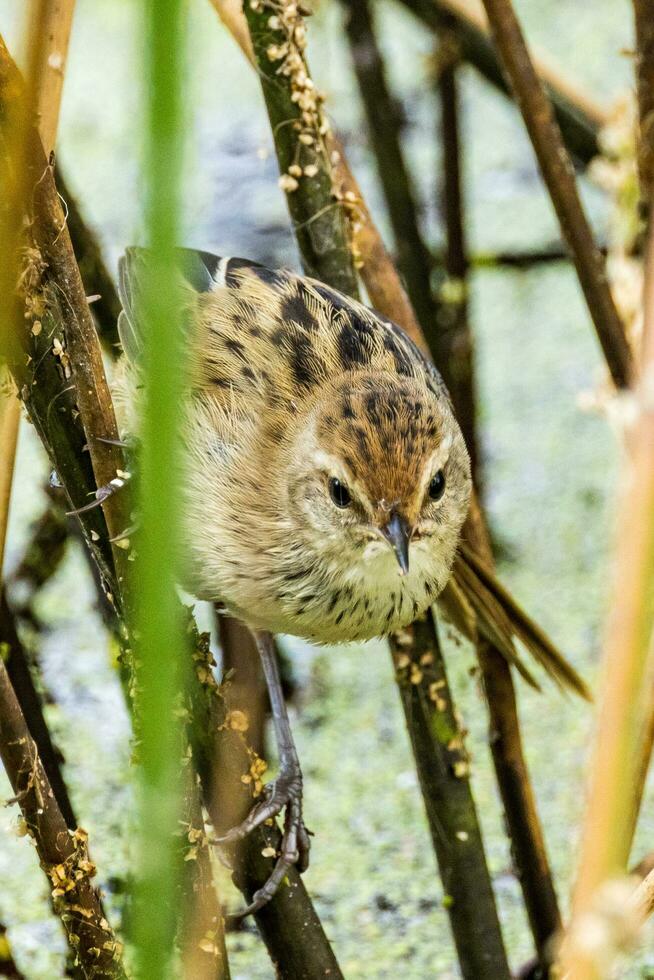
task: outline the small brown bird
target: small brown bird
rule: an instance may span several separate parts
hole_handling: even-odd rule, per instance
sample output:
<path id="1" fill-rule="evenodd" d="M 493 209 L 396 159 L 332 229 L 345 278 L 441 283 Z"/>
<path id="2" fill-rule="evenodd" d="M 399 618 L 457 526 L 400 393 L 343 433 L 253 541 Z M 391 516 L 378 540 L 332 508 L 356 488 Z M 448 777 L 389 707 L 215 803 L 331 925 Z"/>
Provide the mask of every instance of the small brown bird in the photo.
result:
<path id="1" fill-rule="evenodd" d="M 219 258 L 204 252 L 180 250 L 179 268 L 185 291 L 183 316 L 190 355 L 190 384 L 183 410 L 184 461 L 182 518 L 185 532 L 184 585 L 198 598 L 217 602 L 253 629 L 269 686 L 280 759 L 280 774 L 243 824 L 224 838 L 232 842 L 287 807 L 281 857 L 269 883 L 254 898 L 250 911 L 270 898 L 291 863 L 307 866 L 308 842 L 301 811 L 301 772 L 292 739 L 269 631 L 296 635 L 318 643 L 358 641 L 385 635 L 410 624 L 444 594 L 458 624 L 467 622 L 486 635 L 531 679 L 517 657 L 512 637 L 518 636 L 558 680 L 585 694 L 582 681 L 473 555 L 457 550 L 472 493 L 467 450 L 441 377 L 406 335 L 388 319 L 316 281 L 235 258 Z M 148 252 L 130 248 L 120 264 L 121 315 L 118 326 L 126 357 L 125 376 L 118 393 L 130 434 L 138 436 L 139 365 L 144 330 L 139 305 Z"/>

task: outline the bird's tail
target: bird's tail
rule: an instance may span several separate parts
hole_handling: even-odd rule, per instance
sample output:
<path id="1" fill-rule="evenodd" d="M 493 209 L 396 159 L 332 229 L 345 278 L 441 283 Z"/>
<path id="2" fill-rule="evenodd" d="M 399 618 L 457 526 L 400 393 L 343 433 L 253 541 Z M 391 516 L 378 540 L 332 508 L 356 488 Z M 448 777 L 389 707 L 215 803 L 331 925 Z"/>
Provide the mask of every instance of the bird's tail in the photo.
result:
<path id="1" fill-rule="evenodd" d="M 532 686 L 540 689 L 539 683 L 519 656 L 515 640 L 519 641 L 560 687 L 573 691 L 590 702 L 592 696 L 586 683 L 544 632 L 516 602 L 488 567 L 466 543 L 462 542 L 454 564 L 452 578 L 438 600 L 446 615 L 465 635 L 474 640 L 480 635 L 492 643 Z"/>

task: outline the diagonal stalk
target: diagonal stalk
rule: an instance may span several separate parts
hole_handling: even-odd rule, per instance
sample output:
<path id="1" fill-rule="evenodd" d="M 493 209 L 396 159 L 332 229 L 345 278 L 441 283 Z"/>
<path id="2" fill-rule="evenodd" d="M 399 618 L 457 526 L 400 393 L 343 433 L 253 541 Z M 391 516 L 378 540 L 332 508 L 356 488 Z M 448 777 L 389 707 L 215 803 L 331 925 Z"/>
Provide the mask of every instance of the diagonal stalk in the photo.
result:
<path id="1" fill-rule="evenodd" d="M 597 247 L 577 189 L 574 172 L 547 94 L 534 66 L 510 0 L 483 0 L 491 28 L 507 78 L 513 90 L 533 146 L 542 175 L 559 220 L 563 236 L 569 247 L 596 332 L 616 388 L 626 388 L 634 378 L 633 356 L 607 280 L 604 258 Z"/>
<path id="2" fill-rule="evenodd" d="M 480 2 L 468 0 L 398 0 L 426 26 L 438 34 L 444 29 L 452 30 L 456 35 L 463 59 L 470 64 L 493 86 L 506 95 L 511 95 L 489 32 L 488 24 Z M 554 112 L 568 150 L 575 160 L 585 167 L 599 154 L 598 133 L 609 120 L 609 112 L 603 108 L 575 81 L 566 76 L 549 58 L 535 52 L 532 56 L 536 70 L 552 102 Z"/>

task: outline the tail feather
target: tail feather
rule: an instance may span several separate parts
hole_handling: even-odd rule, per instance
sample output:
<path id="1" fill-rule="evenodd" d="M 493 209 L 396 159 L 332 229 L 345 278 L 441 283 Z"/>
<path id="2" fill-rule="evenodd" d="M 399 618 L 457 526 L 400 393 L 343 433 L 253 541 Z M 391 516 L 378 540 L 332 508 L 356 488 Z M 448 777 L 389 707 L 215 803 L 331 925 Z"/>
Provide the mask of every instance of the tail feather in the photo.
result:
<path id="1" fill-rule="evenodd" d="M 470 639 L 476 640 L 480 634 L 500 651 L 507 661 L 513 665 L 530 686 L 540 691 L 540 685 L 535 677 L 519 656 L 515 643 L 515 630 L 510 619 L 491 593 L 479 580 L 472 567 L 458 556 L 455 563 L 451 582 L 439 598 L 439 602 L 445 609 L 446 614 L 452 618 L 451 588 L 453 584 L 469 606 L 473 616 L 475 625 L 473 634 L 467 633 Z"/>
<path id="2" fill-rule="evenodd" d="M 488 567 L 467 544 L 462 543 L 454 566 L 453 577 L 476 613 L 478 631 L 492 642 L 532 686 L 540 688 L 534 677 L 521 661 L 517 653 L 514 640 L 518 639 L 535 659 L 560 687 L 574 692 L 588 701 L 592 701 L 592 696 L 586 683 L 544 632 L 517 603 Z"/>

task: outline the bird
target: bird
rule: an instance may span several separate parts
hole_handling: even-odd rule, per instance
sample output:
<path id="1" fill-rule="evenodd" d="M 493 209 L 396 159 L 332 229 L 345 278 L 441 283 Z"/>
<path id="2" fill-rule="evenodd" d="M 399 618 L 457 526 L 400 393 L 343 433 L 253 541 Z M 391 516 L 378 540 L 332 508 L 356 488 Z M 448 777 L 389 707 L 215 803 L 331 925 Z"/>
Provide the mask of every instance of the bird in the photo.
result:
<path id="1" fill-rule="evenodd" d="M 537 687 L 537 681 L 516 650 L 518 638 L 558 683 L 588 697 L 583 680 L 460 537 L 473 493 L 469 456 L 446 388 L 436 368 L 401 329 L 386 317 L 317 280 L 248 260 L 181 248 L 175 254 L 181 306 L 179 320 L 188 356 L 187 390 L 181 409 L 181 520 L 183 528 L 182 585 L 197 599 L 212 601 L 252 630 L 268 685 L 279 758 L 279 774 L 242 823 L 220 839 L 231 844 L 285 809 L 285 822 L 279 858 L 269 881 L 256 893 L 244 914 L 258 909 L 272 897 L 291 864 L 308 865 L 309 841 L 302 814 L 302 775 L 282 692 L 271 633 L 291 634 L 318 644 L 364 641 L 402 630 L 440 601 L 450 619 L 468 634 L 483 634 Z M 144 294 L 152 256 L 148 249 L 132 247 L 119 260 L 119 293 L 123 308 L 117 325 L 124 355 L 114 390 L 123 437 L 137 442 L 147 317 Z"/>

